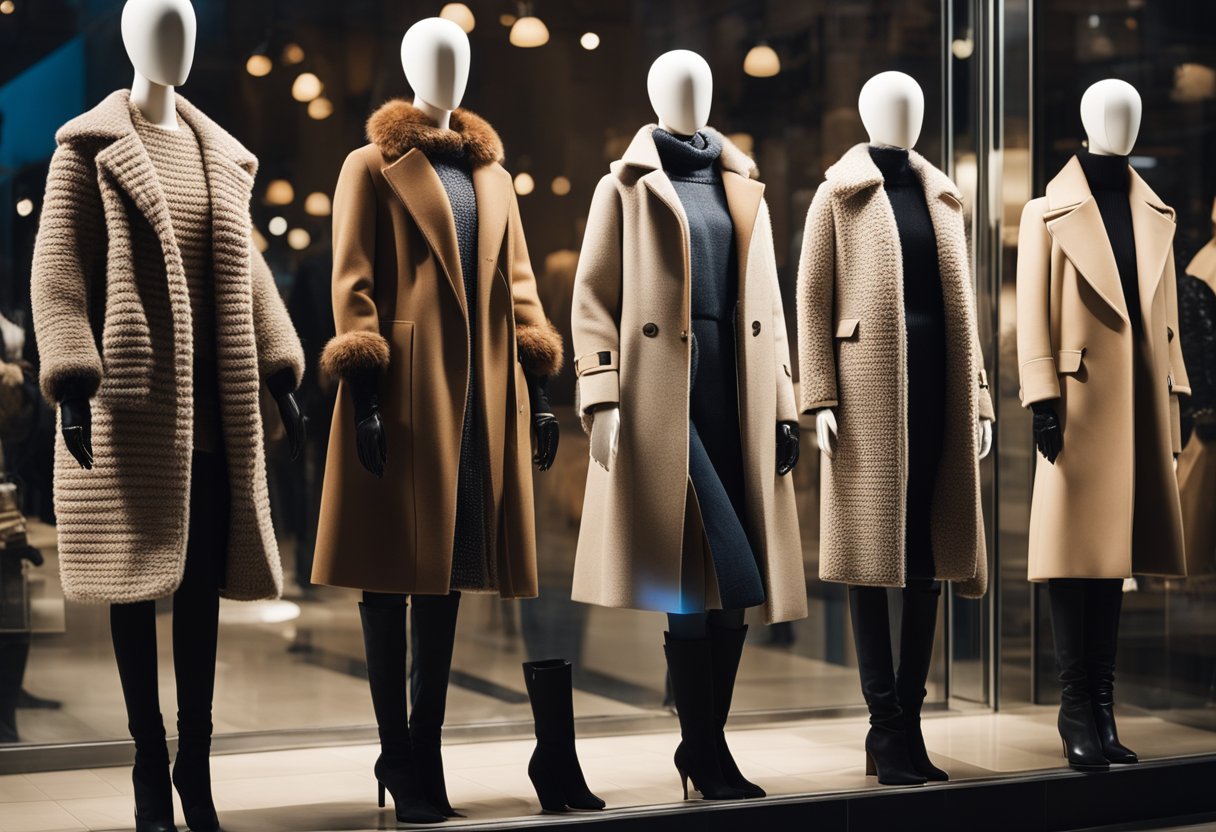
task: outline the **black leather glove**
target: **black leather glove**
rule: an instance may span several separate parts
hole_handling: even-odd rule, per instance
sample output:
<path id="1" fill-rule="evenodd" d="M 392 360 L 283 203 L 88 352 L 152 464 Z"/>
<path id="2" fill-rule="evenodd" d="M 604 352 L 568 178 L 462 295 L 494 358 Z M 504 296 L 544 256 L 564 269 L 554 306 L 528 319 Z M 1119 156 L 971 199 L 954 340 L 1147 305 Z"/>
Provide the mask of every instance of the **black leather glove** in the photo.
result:
<path id="1" fill-rule="evenodd" d="M 267 385 L 278 406 L 279 413 L 288 438 L 291 460 L 295 461 L 300 457 L 305 443 L 307 428 L 307 421 L 294 395 L 294 372 L 289 368 L 284 368 L 267 379 Z"/>
<path id="2" fill-rule="evenodd" d="M 532 426 L 535 448 L 533 461 L 540 471 L 546 471 L 552 466 L 556 458 L 560 437 L 560 425 L 547 399 L 547 379 L 537 377 L 525 370 L 532 416 Z"/>
<path id="3" fill-rule="evenodd" d="M 1031 405 L 1033 416 L 1033 430 L 1036 447 L 1039 451 L 1050 463 L 1054 464 L 1056 459 L 1062 450 L 1062 432 L 1054 400 L 1035 403 Z"/>
<path id="4" fill-rule="evenodd" d="M 363 467 L 375 476 L 383 478 L 386 460 L 386 441 L 384 428 L 380 417 L 378 403 L 378 382 L 377 373 L 360 373 L 349 378 L 349 385 L 353 402 L 358 456 Z"/>
<path id="5" fill-rule="evenodd" d="M 800 430 L 798 422 L 780 422 L 777 426 L 777 474 L 783 476 L 789 474 L 797 464 L 800 456 Z"/>
<path id="6" fill-rule="evenodd" d="M 94 462 L 91 439 L 91 407 L 89 398 L 74 391 L 68 391 L 60 404 L 60 412 L 61 428 L 65 446 L 83 469 L 92 470 Z"/>

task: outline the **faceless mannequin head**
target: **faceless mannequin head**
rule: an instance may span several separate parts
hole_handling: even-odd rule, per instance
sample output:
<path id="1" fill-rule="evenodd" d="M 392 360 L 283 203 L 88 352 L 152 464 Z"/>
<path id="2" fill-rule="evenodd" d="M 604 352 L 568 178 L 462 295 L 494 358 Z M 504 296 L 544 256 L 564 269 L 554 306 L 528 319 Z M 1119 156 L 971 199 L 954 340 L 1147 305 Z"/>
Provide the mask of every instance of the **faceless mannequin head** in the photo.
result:
<path id="1" fill-rule="evenodd" d="M 691 135 L 707 126 L 711 107 L 713 84 L 712 71 L 703 57 L 689 50 L 674 50 L 663 54 L 653 63 L 649 71 L 647 85 L 650 100 L 661 127 L 676 135 Z"/>
<path id="2" fill-rule="evenodd" d="M 1130 154 L 1137 139 L 1142 117 L 1142 103 L 1140 95 L 1133 86 L 1123 80 L 1107 79 L 1098 82 L 1089 87 L 1083 95 L 1080 107 L 1082 122 L 1088 138 L 1088 150 L 1094 154 L 1124 156 Z"/>
<path id="3" fill-rule="evenodd" d="M 866 82 L 859 95 L 858 108 L 863 123 L 869 135 L 871 144 L 908 149 L 914 147 L 922 128 L 924 111 L 924 94 L 919 84 L 910 76 L 902 72 L 888 71 L 874 76 Z"/>
<path id="4" fill-rule="evenodd" d="M 401 61 L 407 79 L 417 98 L 436 109 L 450 111 L 458 108 L 466 90 L 470 65 L 470 47 L 467 35 L 459 25 L 445 18 L 433 17 L 418 21 L 407 30 L 401 43 Z"/>
<path id="5" fill-rule="evenodd" d="M 137 74 L 155 84 L 170 87 L 180 86 L 187 80 L 193 63 L 198 23 L 190 0 L 128 0 L 123 9 L 121 20 L 121 33 L 128 56 Z"/>

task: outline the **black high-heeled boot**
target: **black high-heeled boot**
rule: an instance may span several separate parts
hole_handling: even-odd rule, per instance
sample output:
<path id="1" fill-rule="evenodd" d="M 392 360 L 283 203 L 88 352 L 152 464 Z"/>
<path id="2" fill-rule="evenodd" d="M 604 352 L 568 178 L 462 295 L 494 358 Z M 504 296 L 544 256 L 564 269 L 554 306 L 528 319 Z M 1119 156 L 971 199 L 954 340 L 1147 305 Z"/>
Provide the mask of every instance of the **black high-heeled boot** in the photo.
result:
<path id="1" fill-rule="evenodd" d="M 745 798 L 753 799 L 765 797 L 766 793 L 762 788 L 746 779 L 740 771 L 728 747 L 724 731 L 729 715 L 737 673 L 748 630 L 746 626 L 737 629 L 717 627 L 711 624 L 708 628 L 710 642 L 713 682 L 713 702 L 716 731 L 716 744 L 720 766 L 728 784 L 742 792 Z"/>
<path id="2" fill-rule="evenodd" d="M 441 748 L 447 696 L 460 598 L 460 592 L 453 592 L 443 596 L 415 595 L 411 597 L 411 640 L 413 655 L 410 667 L 411 712 L 409 718 L 409 730 L 413 758 L 423 794 L 429 804 L 447 817 L 464 817 L 451 806 L 447 793 Z"/>
<path id="3" fill-rule="evenodd" d="M 1086 589 L 1086 623 L 1085 636 L 1086 670 L 1095 725 L 1103 754 L 1111 764 L 1134 764 L 1138 762 L 1138 755 L 1120 742 L 1115 721 L 1114 708 L 1114 682 L 1119 626 L 1123 594 L 1122 579 L 1107 580 L 1090 580 Z"/>
<path id="4" fill-rule="evenodd" d="M 209 763 L 211 732 L 211 722 L 207 721 L 205 733 L 201 725 L 191 725 L 183 727 L 179 720 L 178 750 L 172 772 L 172 780 L 181 798 L 183 815 L 190 832 L 222 832 L 212 795 Z"/>
<path id="5" fill-rule="evenodd" d="M 1109 762 L 1103 753 L 1094 718 L 1085 663 L 1085 622 L 1087 614 L 1085 579 L 1051 579 L 1048 590 L 1056 657 L 1061 688 L 1061 705 L 1058 720 L 1058 728 L 1062 739 L 1064 754 L 1073 769 L 1081 771 L 1100 771 L 1109 768 Z"/>
<path id="6" fill-rule="evenodd" d="M 744 798 L 744 792 L 728 783 L 719 758 L 716 739 L 718 731 L 714 711 L 712 654 L 709 639 L 679 639 L 665 632 L 665 650 L 681 732 L 681 741 L 675 753 L 675 764 L 682 781 L 684 798 L 688 799 L 688 782 L 691 778 L 695 790 L 706 800 L 731 800 Z"/>
<path id="7" fill-rule="evenodd" d="M 426 801 L 414 764 L 408 726 L 406 683 L 406 629 L 407 607 L 403 601 L 387 607 L 361 602 L 360 607 L 370 690 L 380 738 L 381 752 L 373 770 L 378 784 L 379 807 L 384 808 L 386 789 L 392 796 L 397 821 L 405 823 L 438 823 L 445 820 L 445 816 Z"/>
<path id="8" fill-rule="evenodd" d="M 915 769 L 930 781 L 939 782 L 950 780 L 948 773 L 935 765 L 928 755 L 921 727 L 921 713 L 926 694 L 925 686 L 930 669 L 937 624 L 937 616 L 941 586 L 939 582 L 909 581 L 902 593 L 900 655 L 895 684 L 904 729 L 907 737 L 910 759 Z"/>
<path id="9" fill-rule="evenodd" d="M 564 812 L 569 809 L 591 811 L 602 810 L 607 804 L 591 792 L 586 783 L 576 752 L 572 688 L 572 670 L 570 662 L 563 658 L 523 663 L 524 677 L 532 708 L 537 744 L 529 763 L 528 772 L 544 812 Z"/>
<path id="10" fill-rule="evenodd" d="M 886 785 L 921 785 L 928 779 L 913 764 L 895 685 L 887 596 L 884 587 L 849 586 L 851 618 L 863 695 L 870 714 L 870 728 L 865 741 L 867 776 L 877 776 L 879 783 Z"/>
<path id="11" fill-rule="evenodd" d="M 162 722 L 158 732 L 153 724 L 142 728 L 133 724 L 129 726 L 136 748 L 132 777 L 134 792 L 136 832 L 176 832 L 169 767 L 169 757 L 165 733 Z"/>

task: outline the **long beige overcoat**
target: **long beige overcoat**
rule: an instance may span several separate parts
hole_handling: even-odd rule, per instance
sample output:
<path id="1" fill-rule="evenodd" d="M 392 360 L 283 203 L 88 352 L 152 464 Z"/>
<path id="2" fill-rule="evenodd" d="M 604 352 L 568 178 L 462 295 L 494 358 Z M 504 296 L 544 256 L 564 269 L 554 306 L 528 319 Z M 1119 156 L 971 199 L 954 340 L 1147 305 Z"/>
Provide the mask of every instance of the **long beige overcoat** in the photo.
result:
<path id="1" fill-rule="evenodd" d="M 477 350 L 477 386 L 486 430 L 491 493 L 487 496 L 490 572 L 502 597 L 531 597 L 537 593 L 535 526 L 531 466 L 531 417 L 523 366 L 540 377 L 555 374 L 561 365 L 561 338 L 545 317 L 537 293 L 511 177 L 501 165 L 503 144 L 486 121 L 466 110 L 454 111 L 450 129 L 441 129 L 411 104 L 396 99 L 379 108 L 367 122 L 369 144 L 349 154 L 339 177 L 333 205 L 333 300 L 337 335 L 324 349 L 321 366 L 340 381 L 329 443 L 312 581 L 381 592 L 443 594 L 450 592 L 460 447 L 469 382 L 470 348 Z M 478 218 L 478 298 L 465 298 L 456 227 L 447 194 L 426 153 L 458 151 L 471 163 Z M 387 459 L 383 480 L 369 473 L 358 461 L 353 404 L 348 389 L 351 373 L 378 373 L 380 414 L 385 428 Z M 477 341 L 470 346 L 467 308 L 476 303 Z"/>
<path id="2" fill-rule="evenodd" d="M 821 463 L 820 577 L 827 581 L 876 586 L 903 586 L 906 580 L 905 538 L 908 442 L 906 331 L 899 232 L 882 177 L 865 144 L 858 144 L 828 169 L 808 211 L 799 273 L 798 298 L 801 409 L 806 414 L 829 406 L 835 410 L 839 431 L 833 457 Z M 988 575 L 978 467 L 977 420 L 994 418 L 977 335 L 975 305 L 960 195 L 952 180 L 912 150 L 909 162 L 922 183 L 937 243 L 946 332 L 944 442 L 932 504 L 931 534 L 937 579 L 958 582 L 960 595 L 979 597 L 986 591 Z"/>
<path id="3" fill-rule="evenodd" d="M 193 337 L 188 289 L 166 199 L 153 166 L 133 124 L 128 90 L 119 90 L 59 130 L 35 247 L 31 291 L 42 388 L 49 401 L 58 402 L 67 386 L 92 394 L 93 470 L 82 470 L 58 437 L 55 461 L 55 498 L 61 578 L 65 595 L 74 600 L 119 603 L 171 595 L 182 579 L 188 533 L 193 426 Z M 248 150 L 179 95 L 176 113 L 199 137 L 211 203 L 216 342 L 222 426 L 231 492 L 231 515 L 224 596 L 237 599 L 275 598 L 281 591 L 281 570 L 268 499 L 259 397 L 262 379 L 290 367 L 298 384 L 303 368 L 303 351 L 266 264 L 253 245 L 249 207 L 257 161 Z"/>
<path id="4" fill-rule="evenodd" d="M 1017 341 L 1023 406 L 1056 399 L 1063 432 L 1063 450 L 1053 465 L 1039 454 L 1033 491 L 1029 544 L 1029 578 L 1126 578 L 1134 574 L 1180 576 L 1186 573 L 1178 487 L 1172 457 L 1181 450 L 1178 395 L 1190 393 L 1178 332 L 1177 291 L 1173 250 L 1174 214 L 1133 170 L 1129 189 L 1144 337 L 1136 346 L 1115 258 L 1098 208 L 1079 161 L 1074 157 L 1047 186 L 1046 196 L 1030 201 L 1023 210 L 1018 247 L 1017 286 Z"/>
<path id="5" fill-rule="evenodd" d="M 688 221 L 675 190 L 662 168 L 650 126 L 643 127 L 595 191 L 579 261 L 573 299 L 572 323 L 580 411 L 588 429 L 596 406 L 618 404 L 621 420 L 618 454 L 610 472 L 591 462 L 574 569 L 573 599 L 594 604 L 671 612 L 694 612 L 719 605 L 714 575 L 688 470 L 690 339 L 690 266 Z M 721 135 L 723 148 L 719 162 L 739 258 L 739 280 L 737 361 L 748 527 L 766 592 L 766 619 L 771 622 L 797 619 L 807 615 L 805 580 L 792 478 L 776 474 L 776 425 L 798 420 L 768 212 L 753 161 Z"/>

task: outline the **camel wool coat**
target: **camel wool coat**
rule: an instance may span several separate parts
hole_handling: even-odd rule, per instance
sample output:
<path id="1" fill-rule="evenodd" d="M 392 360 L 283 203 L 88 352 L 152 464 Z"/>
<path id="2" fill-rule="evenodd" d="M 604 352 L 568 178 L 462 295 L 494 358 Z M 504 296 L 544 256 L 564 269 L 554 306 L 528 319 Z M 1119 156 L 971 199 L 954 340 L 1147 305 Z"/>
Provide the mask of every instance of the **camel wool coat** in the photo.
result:
<path id="1" fill-rule="evenodd" d="M 690 262 L 688 222 L 676 191 L 663 170 L 650 125 L 642 128 L 596 189 L 580 254 L 573 298 L 572 324 L 580 412 L 589 431 L 597 406 L 619 405 L 621 420 L 618 453 L 610 471 L 590 463 L 574 573 L 573 599 L 604 606 L 686 613 L 719 606 L 713 568 L 689 475 Z M 802 618 L 807 614 L 805 578 L 792 478 L 776 474 L 776 427 L 778 422 L 798 420 L 768 212 L 753 160 L 721 135 L 721 176 L 734 228 L 739 267 L 737 326 L 738 395 L 747 505 L 745 520 L 766 593 L 765 615 L 769 623 Z"/>
<path id="2" fill-rule="evenodd" d="M 511 176 L 501 165 L 503 146 L 493 127 L 470 111 L 455 110 L 450 129 L 441 129 L 410 103 L 394 99 L 377 110 L 367 122 L 369 144 L 348 155 L 336 187 L 333 210 L 333 301 L 337 335 L 324 347 L 322 368 L 340 381 L 330 437 L 312 579 L 315 583 L 394 593 L 446 594 L 450 591 L 461 439 L 469 385 L 470 349 L 477 350 L 477 388 L 487 433 L 489 480 L 487 542 L 497 573 L 497 592 L 504 598 L 533 597 L 537 592 L 535 528 L 531 465 L 531 417 L 524 368 L 541 377 L 557 374 L 561 364 L 562 339 L 543 314 L 529 257 Z M 426 153 L 463 152 L 472 169 L 478 220 L 478 297 L 466 299 L 455 222 L 446 192 Z M 353 403 L 348 388 L 353 374 L 377 373 L 388 460 L 382 480 L 364 469 L 358 459 Z M 467 308 L 475 303 L 477 342 L 470 345 Z"/>
<path id="3" fill-rule="evenodd" d="M 125 603 L 169 596 L 182 581 L 188 533 L 193 432 L 193 337 L 189 294 L 166 200 L 150 158 L 134 128 L 128 91 L 120 90 L 58 130 L 34 254 L 31 295 L 43 395 L 58 403 L 67 389 L 91 396 L 94 469 L 83 470 L 56 436 L 55 492 L 61 579 L 66 598 L 81 601 Z M 249 205 L 257 164 L 253 154 L 178 94 L 177 114 L 198 136 L 207 180 L 212 222 L 212 261 L 222 434 L 231 491 L 231 516 L 223 596 L 243 600 L 278 597 L 283 582 L 268 498 L 259 396 L 262 379 L 290 367 L 298 385 L 303 369 L 302 348 L 266 264 L 253 245 Z"/>
<path id="4" fill-rule="evenodd" d="M 1182 576 L 1186 574 L 1179 493 L 1172 456 L 1181 451 L 1178 396 L 1191 394 L 1178 333 L 1177 289 L 1173 249 L 1176 216 L 1132 169 L 1129 189 L 1143 331 L 1140 345 L 1135 344 L 1115 258 L 1096 202 L 1079 161 L 1074 157 L 1047 186 L 1046 195 L 1025 205 L 1019 233 L 1017 275 L 1017 340 L 1022 405 L 1055 400 L 1062 431 L 1062 450 L 1054 465 L 1038 454 L 1032 501 L 1029 544 L 1029 579 L 1036 581 L 1058 578 L 1125 578 L 1135 574 Z"/>
<path id="5" fill-rule="evenodd" d="M 805 413 L 833 407 L 839 428 L 834 455 L 821 463 L 820 576 L 822 580 L 858 585 L 902 587 L 906 582 L 906 524 L 908 441 L 906 330 L 899 231 L 881 174 L 864 143 L 855 146 L 828 169 L 809 210 L 804 233 L 797 292 L 798 304 L 801 409 Z M 909 150 L 910 165 L 921 180 L 937 244 L 946 333 L 944 443 L 932 501 L 931 538 L 937 579 L 957 582 L 959 594 L 978 598 L 986 591 L 988 572 L 979 480 L 978 419 L 994 419 L 976 326 L 976 313 L 960 193 L 952 181 L 917 153 Z"/>

